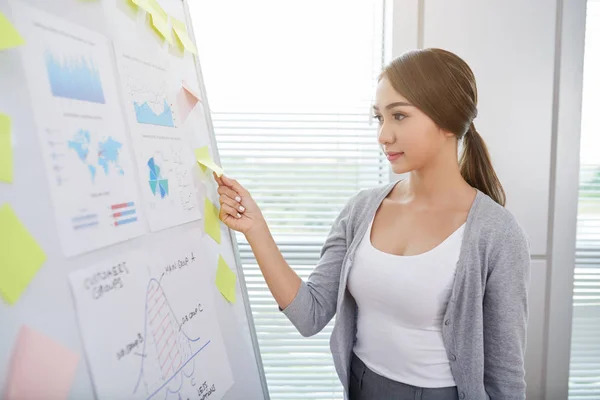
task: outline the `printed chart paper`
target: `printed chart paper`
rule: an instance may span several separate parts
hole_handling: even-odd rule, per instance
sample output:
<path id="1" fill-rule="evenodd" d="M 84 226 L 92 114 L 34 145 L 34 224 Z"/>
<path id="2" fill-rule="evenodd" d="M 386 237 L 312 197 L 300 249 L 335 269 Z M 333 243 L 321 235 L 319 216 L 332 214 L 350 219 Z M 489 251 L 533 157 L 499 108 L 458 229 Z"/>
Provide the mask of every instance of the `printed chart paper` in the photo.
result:
<path id="1" fill-rule="evenodd" d="M 169 77 L 169 64 L 156 54 L 149 56 L 138 50 L 127 50 L 117 47 L 117 58 L 121 77 L 123 101 L 131 134 L 136 148 L 136 157 L 141 190 L 151 231 L 156 231 L 196 220 L 202 218 L 193 181 L 193 170 L 195 163 L 192 147 L 181 126 L 181 122 L 175 106 L 177 93 L 181 88 L 181 83 Z"/>
<path id="2" fill-rule="evenodd" d="M 214 276 L 217 260 L 202 254 L 202 244 L 197 242 L 202 232 L 197 231 L 174 239 L 150 251 L 126 254 L 115 259 L 74 272 L 70 277 L 82 338 L 98 399 L 128 398 L 135 399 L 183 399 L 220 400 L 234 383 L 213 302 L 215 293 Z"/>
<path id="3" fill-rule="evenodd" d="M 20 30 L 29 43 L 22 49 L 23 63 L 31 95 L 32 104 L 52 199 L 59 234 L 65 255 L 71 256 L 113 244 L 143 234 L 146 230 L 142 219 L 131 152 L 121 111 L 108 39 L 84 28 L 22 4 L 13 3 L 13 10 Z"/>

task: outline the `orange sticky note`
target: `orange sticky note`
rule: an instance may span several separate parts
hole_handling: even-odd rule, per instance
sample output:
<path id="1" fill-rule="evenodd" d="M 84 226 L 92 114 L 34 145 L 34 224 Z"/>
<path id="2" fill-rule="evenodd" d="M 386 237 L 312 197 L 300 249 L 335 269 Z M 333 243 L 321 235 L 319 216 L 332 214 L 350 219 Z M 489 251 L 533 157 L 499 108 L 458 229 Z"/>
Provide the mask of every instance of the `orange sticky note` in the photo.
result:
<path id="1" fill-rule="evenodd" d="M 221 243 L 221 235 L 219 213 L 219 209 L 207 198 L 205 198 L 204 217 L 204 222 L 205 232 L 211 237 L 219 244 Z"/>
<path id="2" fill-rule="evenodd" d="M 177 100 L 181 118 L 185 121 L 198 102 L 201 101 L 200 96 L 195 93 L 184 81 L 182 87 L 177 96 Z"/>
<path id="3" fill-rule="evenodd" d="M 236 276 L 234 272 L 230 269 L 226 262 L 221 255 L 219 255 L 218 264 L 215 283 L 217 287 L 223 296 L 231 303 L 236 303 Z"/>
<path id="4" fill-rule="evenodd" d="M 24 325 L 20 330 L 17 341 L 13 350 L 7 381 L 6 391 L 3 398 L 7 400 L 37 399 L 54 400 L 61 400 L 66 399 L 69 393 L 79 359 L 79 356 L 67 348 L 48 337 Z"/>

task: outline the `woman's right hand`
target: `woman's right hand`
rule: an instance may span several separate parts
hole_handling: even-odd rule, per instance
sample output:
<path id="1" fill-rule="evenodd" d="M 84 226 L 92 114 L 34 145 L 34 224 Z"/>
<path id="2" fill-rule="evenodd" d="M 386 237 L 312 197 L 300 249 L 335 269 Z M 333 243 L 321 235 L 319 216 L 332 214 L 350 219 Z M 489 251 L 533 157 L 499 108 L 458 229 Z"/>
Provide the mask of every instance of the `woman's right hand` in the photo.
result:
<path id="1" fill-rule="evenodd" d="M 229 228 L 242 233 L 247 237 L 252 233 L 266 227 L 266 223 L 264 218 L 260 209 L 247 190 L 235 180 L 228 178 L 224 175 L 218 177 L 213 171 L 213 176 L 218 185 L 219 200 L 220 206 L 219 218 Z"/>

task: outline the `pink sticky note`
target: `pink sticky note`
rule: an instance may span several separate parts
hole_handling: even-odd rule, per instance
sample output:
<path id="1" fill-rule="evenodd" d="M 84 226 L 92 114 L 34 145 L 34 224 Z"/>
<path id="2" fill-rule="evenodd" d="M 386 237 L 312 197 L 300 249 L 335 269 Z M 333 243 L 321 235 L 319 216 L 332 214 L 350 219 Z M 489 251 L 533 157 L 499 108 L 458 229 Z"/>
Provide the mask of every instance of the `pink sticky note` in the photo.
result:
<path id="1" fill-rule="evenodd" d="M 62 400 L 67 398 L 70 390 L 78 362 L 79 356 L 67 348 L 48 337 L 26 326 L 21 326 L 17 341 L 13 350 L 5 395 L 5 400 L 24 400 L 33 399 Z"/>
<path id="2" fill-rule="evenodd" d="M 180 113 L 183 121 L 185 121 L 198 102 L 202 101 L 201 100 L 200 96 L 195 93 L 184 81 L 182 87 L 180 91 L 177 96 L 177 100 L 179 108 Z"/>

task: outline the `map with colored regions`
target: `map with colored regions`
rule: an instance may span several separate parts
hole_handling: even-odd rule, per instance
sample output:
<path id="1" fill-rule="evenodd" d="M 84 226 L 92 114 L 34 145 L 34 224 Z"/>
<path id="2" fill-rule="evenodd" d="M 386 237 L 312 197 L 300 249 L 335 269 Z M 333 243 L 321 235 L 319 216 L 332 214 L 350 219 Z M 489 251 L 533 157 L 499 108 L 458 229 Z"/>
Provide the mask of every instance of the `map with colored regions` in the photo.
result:
<path id="1" fill-rule="evenodd" d="M 68 148 L 74 151 L 79 159 L 88 169 L 92 182 L 95 182 L 97 171 L 97 167 L 101 167 L 107 177 L 109 175 L 111 166 L 119 174 L 123 176 L 124 172 L 119 162 L 119 155 L 122 148 L 122 144 L 110 137 L 97 143 L 97 146 L 93 146 L 90 132 L 89 130 L 79 129 L 68 143 Z"/>

